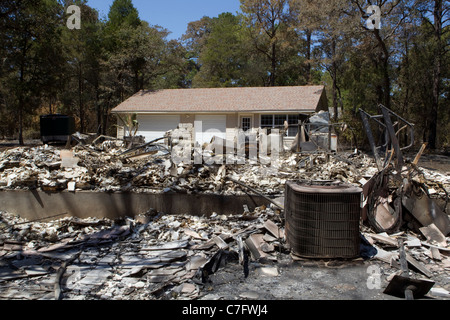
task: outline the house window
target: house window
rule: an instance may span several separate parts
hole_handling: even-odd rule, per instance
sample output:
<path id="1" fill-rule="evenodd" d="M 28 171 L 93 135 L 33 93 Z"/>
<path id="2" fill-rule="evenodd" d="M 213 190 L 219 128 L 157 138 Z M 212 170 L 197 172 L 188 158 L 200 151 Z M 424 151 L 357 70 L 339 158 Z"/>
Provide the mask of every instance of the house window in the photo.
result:
<path id="1" fill-rule="evenodd" d="M 261 118 L 261 128 L 273 128 L 273 115 L 262 115 Z"/>
<path id="2" fill-rule="evenodd" d="M 288 133 L 287 135 L 290 137 L 294 137 L 297 135 L 298 131 L 298 124 L 300 119 L 299 115 L 289 115 L 288 118 L 288 122 L 289 126 Z"/>
<path id="3" fill-rule="evenodd" d="M 274 128 L 279 129 L 284 129 L 286 121 L 289 125 L 289 128 L 287 132 L 287 137 L 295 137 L 298 132 L 298 123 L 300 118 L 299 115 L 275 114 L 277 115 L 261 115 L 261 129 L 270 129 Z"/>
<path id="4" fill-rule="evenodd" d="M 285 115 L 275 115 L 274 118 L 274 126 L 277 128 L 284 128 L 285 121 L 287 121 L 287 116 Z"/>
<path id="5" fill-rule="evenodd" d="M 245 132 L 251 129 L 251 118 L 249 117 L 243 117 L 241 121 L 242 121 L 242 130 Z"/>

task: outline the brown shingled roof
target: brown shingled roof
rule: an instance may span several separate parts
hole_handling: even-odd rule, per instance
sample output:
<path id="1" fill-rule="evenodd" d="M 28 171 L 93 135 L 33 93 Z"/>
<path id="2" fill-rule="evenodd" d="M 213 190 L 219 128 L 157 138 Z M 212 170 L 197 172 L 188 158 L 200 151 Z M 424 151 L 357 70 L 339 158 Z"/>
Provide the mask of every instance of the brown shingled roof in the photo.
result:
<path id="1" fill-rule="evenodd" d="M 128 99 L 115 108 L 113 112 L 121 113 L 170 112 L 250 112 L 279 111 L 318 111 L 321 98 L 324 91 L 324 86 L 293 86 L 289 87 L 255 87 L 221 88 L 183 89 L 170 89 L 154 91 L 141 91 Z"/>

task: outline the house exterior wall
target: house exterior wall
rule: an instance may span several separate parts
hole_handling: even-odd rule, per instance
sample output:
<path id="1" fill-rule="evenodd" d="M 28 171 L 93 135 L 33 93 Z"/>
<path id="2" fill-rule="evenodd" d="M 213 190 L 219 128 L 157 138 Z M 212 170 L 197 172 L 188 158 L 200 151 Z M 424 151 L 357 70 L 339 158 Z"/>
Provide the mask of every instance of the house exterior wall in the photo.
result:
<path id="1" fill-rule="evenodd" d="M 114 113 L 121 114 L 130 113 L 137 114 L 140 121 L 141 132 L 148 136 L 152 134 L 152 125 L 156 128 L 155 134 L 160 134 L 166 129 L 174 125 L 174 121 L 170 121 L 169 117 L 178 117 L 181 124 L 190 124 L 194 125 L 197 115 L 226 115 L 226 123 L 220 126 L 221 131 L 225 125 L 225 137 L 229 140 L 233 140 L 242 124 L 242 116 L 251 118 L 251 128 L 255 129 L 262 128 L 261 115 L 280 115 L 311 114 L 321 111 L 329 111 L 326 90 L 321 86 L 306 86 L 304 87 L 254 88 L 231 88 L 227 90 L 220 88 L 213 89 L 167 90 L 138 93 L 114 109 Z M 296 119 L 288 116 L 291 126 L 288 133 L 291 137 L 285 137 L 285 141 L 289 144 L 296 132 L 293 128 Z M 123 124 L 118 120 L 117 134 L 118 138 L 123 138 L 127 131 Z M 161 119 L 166 119 L 159 122 L 145 119 L 152 119 L 152 115 Z M 280 117 L 274 117 L 274 121 L 278 127 L 280 124 Z M 264 117 L 264 124 L 269 129 L 268 119 Z M 216 113 L 212 110 L 226 110 Z M 215 122 L 211 119 L 209 126 Z M 175 127 L 168 130 L 177 129 Z"/>
<path id="2" fill-rule="evenodd" d="M 206 116 L 211 115 L 226 115 L 226 139 L 233 141 L 236 135 L 238 130 L 241 126 L 241 117 L 252 117 L 252 127 L 257 130 L 261 125 L 261 116 L 264 115 L 273 114 L 294 115 L 299 113 L 291 112 L 275 112 L 253 113 L 244 113 L 200 113 L 170 113 L 171 116 L 179 116 L 181 122 L 179 123 L 195 125 L 196 115 L 202 115 Z M 118 120 L 117 138 L 123 138 L 124 132 L 123 124 Z M 323 102 L 317 107 L 316 111 L 319 110 L 324 109 L 328 112 L 328 107 L 326 101 L 326 95 Z M 290 145 L 294 139 L 294 137 L 284 137 L 285 145 Z M 141 121 L 151 114 L 149 113 L 139 114 L 138 119 Z M 157 116 L 170 115 L 168 114 L 164 114 L 156 113 L 153 115 Z M 140 127 L 146 127 L 145 123 L 140 123 Z M 313 113 L 312 109 L 311 111 L 307 113 Z"/>
<path id="3" fill-rule="evenodd" d="M 195 119 L 195 114 L 180 114 L 180 122 L 184 124 L 190 124 L 194 125 Z"/>
<path id="4" fill-rule="evenodd" d="M 227 115 L 226 134 L 226 139 L 232 141 L 234 140 L 238 126 L 238 114 L 236 113 L 232 113 L 234 114 L 229 114 Z"/>

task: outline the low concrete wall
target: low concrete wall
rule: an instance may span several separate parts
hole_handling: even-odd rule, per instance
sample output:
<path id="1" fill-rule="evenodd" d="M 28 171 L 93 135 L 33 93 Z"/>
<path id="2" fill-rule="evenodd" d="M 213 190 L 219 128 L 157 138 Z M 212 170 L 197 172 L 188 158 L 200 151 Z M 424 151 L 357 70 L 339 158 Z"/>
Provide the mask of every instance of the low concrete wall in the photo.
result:
<path id="1" fill-rule="evenodd" d="M 258 206 L 270 204 L 264 197 L 248 195 L 240 196 L 230 196 L 203 194 L 192 195 L 186 194 L 173 194 L 169 193 L 159 194 L 120 193 L 80 192 L 65 192 L 52 193 L 37 191 L 17 191 L 0 191 L 0 211 L 4 211 L 19 215 L 23 218 L 31 220 L 45 218 L 65 213 L 71 216 L 82 218 L 94 217 L 115 219 L 126 216 L 132 217 L 145 212 L 152 208 L 168 214 L 187 214 L 200 216 L 204 215 L 208 216 L 215 212 L 219 214 L 242 214 L 244 203 L 251 210 Z"/>

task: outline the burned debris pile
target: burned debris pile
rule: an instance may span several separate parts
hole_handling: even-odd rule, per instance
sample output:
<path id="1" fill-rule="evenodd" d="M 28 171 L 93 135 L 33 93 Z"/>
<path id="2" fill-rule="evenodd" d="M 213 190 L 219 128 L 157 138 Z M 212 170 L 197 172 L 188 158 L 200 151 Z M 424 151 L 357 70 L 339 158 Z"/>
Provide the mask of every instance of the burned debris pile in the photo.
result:
<path id="1" fill-rule="evenodd" d="M 448 174 L 440 175 L 427 175 L 422 168 L 418 167 L 418 163 L 426 147 L 426 142 L 412 160 L 405 159 L 403 152 L 412 146 L 414 132 L 413 125 L 380 104 L 380 110 L 384 113 L 380 116 L 371 116 L 360 110 L 364 125 L 376 163 L 378 171 L 364 186 L 365 190 L 364 194 L 366 198 L 366 213 L 370 225 L 378 232 L 394 233 L 406 228 L 417 232 L 421 232 L 431 240 L 441 242 L 450 232 L 450 220 L 447 213 L 448 195 Z M 377 146 L 374 141 L 368 119 L 375 119 L 378 124 L 384 128 L 385 144 L 381 146 Z M 402 148 L 398 133 L 404 128 L 410 128 L 410 137 L 412 141 L 410 145 Z M 392 117 L 396 118 L 395 124 L 400 125 L 407 123 L 402 129 L 398 130 L 394 126 Z M 379 150 L 385 147 L 385 158 L 381 159 Z M 427 229 L 433 229 L 434 239 L 430 237 L 431 231 Z M 384 122 L 380 122 L 381 116 Z"/>
<path id="2" fill-rule="evenodd" d="M 0 153 L 0 190 L 13 190 L 72 191 L 89 190 L 103 192 L 121 192 L 156 193 L 167 192 L 200 193 L 213 193 L 231 195 L 242 194 L 248 190 L 224 178 L 229 177 L 262 192 L 267 195 L 283 195 L 286 180 L 300 179 L 317 180 L 339 180 L 359 185 L 362 178 L 368 179 L 376 171 L 373 161 L 369 156 L 361 154 L 344 154 L 328 157 L 319 153 L 306 156 L 288 153 L 282 154 L 272 165 L 264 165 L 260 163 L 248 163 L 244 165 L 230 164 L 195 165 L 181 163 L 177 165 L 173 163 L 170 152 L 162 147 L 153 146 L 153 150 L 137 153 L 129 152 L 121 141 L 107 140 L 101 144 L 85 145 L 77 145 L 71 150 L 62 150 L 54 146 L 22 147 L 6 150 Z"/>
<path id="3" fill-rule="evenodd" d="M 329 221 L 330 230 L 312 231 L 300 224 L 301 217 L 287 221 L 286 214 L 294 211 L 286 195 L 290 182 L 305 182 L 308 186 L 318 185 L 317 191 L 347 185 L 352 190 L 358 190 L 352 208 L 356 208 L 350 242 L 345 242 L 355 260 L 377 267 L 377 275 L 384 279 L 387 294 L 418 299 L 430 291 L 434 297 L 450 298 L 448 275 L 450 268 L 448 197 L 450 190 L 450 174 L 418 166 L 425 147 L 408 158 L 392 134 L 383 147 L 386 155 L 380 156 L 380 148 L 370 141 L 374 156 L 359 152 L 322 152 L 317 149 L 310 152 L 282 151 L 268 164 L 251 157 L 251 150 L 244 139 L 243 163 L 222 161 L 198 164 L 175 160 L 183 156 L 185 143 L 191 146 L 192 134 L 189 127 L 181 127 L 160 139 L 146 143 L 139 139 L 123 140 L 102 136 L 97 138 L 75 134 L 76 145 L 71 148 L 48 146 L 10 148 L 0 153 L 0 192 L 19 190 L 54 192 L 121 192 L 159 194 L 169 193 L 227 195 L 257 194 L 271 201 L 269 206 L 258 205 L 254 210 L 244 205 L 241 211 L 230 215 L 212 213 L 200 216 L 190 213 L 175 215 L 149 208 L 137 215 L 114 220 L 93 218 L 81 219 L 63 214 L 33 221 L 24 220 L 8 212 L 0 211 L 0 299 L 200 299 L 208 295 L 212 278 L 229 264 L 238 268 L 241 282 L 251 276 L 256 264 L 273 276 L 280 276 L 280 261 L 298 263 L 301 267 L 310 257 L 296 255 L 292 240 L 307 241 L 303 248 L 316 246 L 317 240 L 339 224 L 342 232 L 347 232 L 347 219 Z M 321 215 L 312 225 L 324 217 L 333 217 L 335 208 L 348 208 L 349 203 L 342 197 L 332 202 L 326 196 L 313 205 L 306 200 L 302 209 L 308 218 Z M 213 142 L 203 149 L 208 156 L 217 157 Z M 390 126 L 389 121 L 384 126 L 388 133 L 396 133 Z M 171 135 L 186 136 L 186 140 L 172 139 Z M 343 259 L 343 245 L 335 253 Z M 302 148 L 307 146 L 302 138 L 296 145 Z M 331 248 L 342 238 L 327 242 Z M 195 148 L 189 156 L 196 157 Z M 322 136 L 331 137 L 329 131 Z"/>
<path id="4" fill-rule="evenodd" d="M 0 213 L 0 255 L 1 259 L 0 272 L 0 297 L 4 299 L 186 299 L 196 298 L 201 294 L 201 290 L 208 282 L 208 277 L 229 261 L 242 264 L 242 278 L 248 276 L 245 272 L 249 262 L 262 259 L 275 262 L 282 247 L 283 230 L 274 221 L 280 221 L 280 210 L 259 206 L 254 212 L 245 211 L 241 214 L 230 216 L 212 214 L 209 218 L 184 215 L 174 216 L 150 210 L 134 219 L 128 218 L 117 220 L 64 218 L 50 222 L 27 222 L 16 216 L 4 212 Z"/>

